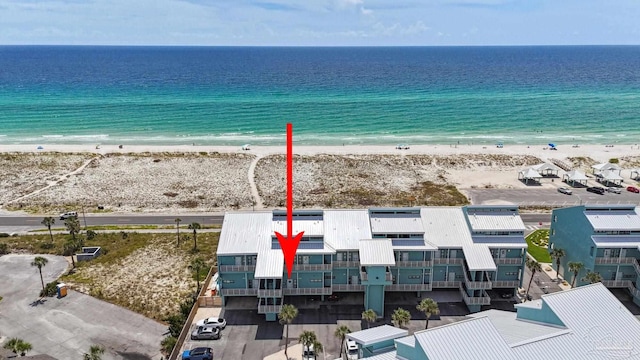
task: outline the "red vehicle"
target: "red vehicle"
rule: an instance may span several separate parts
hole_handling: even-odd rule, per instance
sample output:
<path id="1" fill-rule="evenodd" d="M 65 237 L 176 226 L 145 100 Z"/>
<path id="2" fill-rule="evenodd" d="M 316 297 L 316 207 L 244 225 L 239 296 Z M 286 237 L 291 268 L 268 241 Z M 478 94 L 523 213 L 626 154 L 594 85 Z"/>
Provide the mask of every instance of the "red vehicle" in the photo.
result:
<path id="1" fill-rule="evenodd" d="M 636 193 L 640 193 L 640 189 L 637 188 L 633 186 L 628 186 L 627 189 L 627 191 Z"/>

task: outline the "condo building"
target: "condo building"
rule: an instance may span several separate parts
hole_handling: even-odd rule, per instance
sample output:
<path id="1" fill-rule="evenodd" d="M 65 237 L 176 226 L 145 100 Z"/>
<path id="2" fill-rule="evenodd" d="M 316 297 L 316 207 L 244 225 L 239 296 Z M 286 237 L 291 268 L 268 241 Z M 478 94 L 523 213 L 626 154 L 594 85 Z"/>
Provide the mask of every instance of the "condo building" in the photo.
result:
<path id="1" fill-rule="evenodd" d="M 217 252 L 218 270 L 218 287 L 224 303 L 231 297 L 255 297 L 257 310 L 270 321 L 275 321 L 287 296 L 320 296 L 323 301 L 326 296 L 343 292 L 362 293 L 364 309 L 373 309 L 379 317 L 384 316 L 385 293 L 394 292 L 412 292 L 421 295 L 437 289 L 455 289 L 471 312 L 476 312 L 492 301 L 488 291 L 496 290 L 514 293 L 521 286 L 526 248 L 524 237 L 525 227 L 515 206 L 468 206 L 464 207 L 380 208 L 349 210 L 300 210 L 293 213 L 293 235 L 305 232 L 297 251 L 291 278 L 287 277 L 283 254 L 274 232 L 287 235 L 286 213 L 282 211 L 264 212 L 232 212 L 225 214 Z"/>

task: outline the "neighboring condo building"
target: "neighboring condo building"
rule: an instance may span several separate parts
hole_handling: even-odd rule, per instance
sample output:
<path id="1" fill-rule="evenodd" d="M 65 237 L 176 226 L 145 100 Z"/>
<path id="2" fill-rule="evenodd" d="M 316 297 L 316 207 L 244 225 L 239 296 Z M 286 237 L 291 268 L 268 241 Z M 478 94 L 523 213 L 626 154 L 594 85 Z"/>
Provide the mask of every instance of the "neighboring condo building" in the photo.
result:
<path id="1" fill-rule="evenodd" d="M 286 213 L 281 211 L 267 212 L 238 212 L 225 214 L 217 253 L 220 291 L 224 303 L 229 296 L 249 296 L 257 298 L 257 310 L 271 321 L 275 321 L 286 296 L 299 295 L 324 297 L 339 292 L 364 292 L 364 308 L 374 310 L 380 317 L 384 316 L 384 301 L 386 292 L 409 292 L 420 293 L 444 288 L 458 289 L 464 302 L 472 312 L 480 311 L 481 306 L 491 304 L 487 290 L 497 289 L 513 293 L 521 286 L 526 248 L 524 237 L 525 227 L 515 206 L 469 206 L 463 207 L 383 208 L 355 210 L 296 210 L 293 215 L 293 234 L 305 232 L 297 252 L 292 276 L 288 280 L 283 256 L 275 232 L 286 234 Z"/>
<path id="2" fill-rule="evenodd" d="M 602 283 L 609 288 L 623 288 L 629 291 L 635 303 L 640 305 L 640 293 L 639 289 L 640 273 L 640 215 L 637 208 L 632 205 L 612 205 L 602 206 L 586 205 L 553 210 L 552 215 L 549 240 L 549 249 L 557 248 L 565 250 L 566 256 L 562 257 L 559 272 L 570 283 L 574 277 L 568 266 L 569 262 L 578 262 L 583 264 L 583 268 L 575 279 L 576 287 L 588 283 L 583 280 L 588 271 L 598 273 L 602 278 Z"/>
<path id="3" fill-rule="evenodd" d="M 402 337 L 400 329 L 379 327 L 348 334 L 348 338 L 354 339 L 358 344 L 360 357 L 372 360 L 464 360 L 487 359 L 498 360 L 529 359 L 545 355 L 556 359 L 573 360 L 640 359 L 640 321 L 607 289 L 600 283 L 551 294 L 543 295 L 541 299 L 515 305 L 517 312 L 489 310 L 469 315 L 470 319 L 417 332 L 409 336 Z"/>

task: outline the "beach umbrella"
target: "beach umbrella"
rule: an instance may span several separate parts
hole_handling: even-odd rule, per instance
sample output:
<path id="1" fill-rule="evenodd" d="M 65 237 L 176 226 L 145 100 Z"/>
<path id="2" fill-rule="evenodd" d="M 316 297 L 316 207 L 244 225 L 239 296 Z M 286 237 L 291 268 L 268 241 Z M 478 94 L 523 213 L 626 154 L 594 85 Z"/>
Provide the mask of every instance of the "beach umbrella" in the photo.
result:
<path id="1" fill-rule="evenodd" d="M 38 150 L 42 150 L 44 148 L 42 146 L 38 146 L 37 148 Z"/>
<path id="2" fill-rule="evenodd" d="M 556 147 L 556 145 L 552 143 L 549 143 L 548 146 L 551 147 Z"/>

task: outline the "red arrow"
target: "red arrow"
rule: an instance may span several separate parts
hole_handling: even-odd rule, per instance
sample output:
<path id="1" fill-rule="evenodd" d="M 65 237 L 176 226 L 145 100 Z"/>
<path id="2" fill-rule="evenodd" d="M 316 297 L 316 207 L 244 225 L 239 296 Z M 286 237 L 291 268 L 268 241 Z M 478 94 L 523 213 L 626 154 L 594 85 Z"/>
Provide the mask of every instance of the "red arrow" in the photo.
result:
<path id="1" fill-rule="evenodd" d="M 288 278 L 291 278 L 292 269 L 296 253 L 304 232 L 300 232 L 298 235 L 293 235 L 293 171 L 292 167 L 293 163 L 292 145 L 292 124 L 288 122 L 287 127 L 287 208 L 287 235 L 285 236 L 277 232 L 275 232 L 284 256 L 287 269 Z"/>

